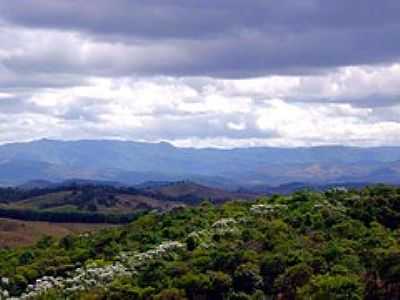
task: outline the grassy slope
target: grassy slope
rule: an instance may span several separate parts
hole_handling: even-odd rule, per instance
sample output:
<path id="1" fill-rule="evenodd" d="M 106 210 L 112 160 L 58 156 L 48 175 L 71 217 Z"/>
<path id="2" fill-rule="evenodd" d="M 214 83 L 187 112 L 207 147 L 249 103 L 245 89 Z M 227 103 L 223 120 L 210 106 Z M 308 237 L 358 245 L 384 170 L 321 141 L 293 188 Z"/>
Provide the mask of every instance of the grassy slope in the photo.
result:
<path id="1" fill-rule="evenodd" d="M 18 201 L 9 205 L 10 208 L 27 209 L 37 209 L 42 205 L 44 205 L 50 203 L 56 204 L 57 203 L 61 203 L 65 197 L 70 195 L 73 193 L 70 191 L 60 191 L 62 192 L 57 192 L 51 193 L 44 195 L 30 198 L 20 201 Z"/>
<path id="2" fill-rule="evenodd" d="M 0 248 L 5 247 L 10 247 L 31 245 L 35 243 L 46 235 L 58 238 L 60 238 L 70 234 L 78 234 L 88 232 L 92 232 L 99 229 L 116 225 L 104 224 L 94 224 L 72 223 L 59 223 L 37 222 L 22 221 L 0 218 Z"/>

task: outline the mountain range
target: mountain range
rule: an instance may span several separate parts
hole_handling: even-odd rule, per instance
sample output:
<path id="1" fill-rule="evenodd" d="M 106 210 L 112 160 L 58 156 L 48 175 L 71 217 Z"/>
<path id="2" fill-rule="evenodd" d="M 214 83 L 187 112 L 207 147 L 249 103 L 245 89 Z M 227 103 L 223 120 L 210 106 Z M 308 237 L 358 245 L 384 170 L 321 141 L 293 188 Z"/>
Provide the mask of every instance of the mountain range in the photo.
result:
<path id="1" fill-rule="evenodd" d="M 64 181 L 72 179 L 99 180 L 131 185 L 149 182 L 189 180 L 197 183 L 233 189 L 240 187 L 263 186 L 275 186 L 296 182 L 313 185 L 320 184 L 359 182 L 375 183 L 380 182 L 396 184 L 400 182 L 400 147 L 384 147 L 364 148 L 340 146 L 331 146 L 292 148 L 259 147 L 228 149 L 207 148 L 203 149 L 189 148 L 179 148 L 165 142 L 153 143 L 107 140 L 90 140 L 64 141 L 44 139 L 35 141 L 22 143 L 12 143 L 0 145 L 0 186 L 15 186 L 34 180 Z"/>

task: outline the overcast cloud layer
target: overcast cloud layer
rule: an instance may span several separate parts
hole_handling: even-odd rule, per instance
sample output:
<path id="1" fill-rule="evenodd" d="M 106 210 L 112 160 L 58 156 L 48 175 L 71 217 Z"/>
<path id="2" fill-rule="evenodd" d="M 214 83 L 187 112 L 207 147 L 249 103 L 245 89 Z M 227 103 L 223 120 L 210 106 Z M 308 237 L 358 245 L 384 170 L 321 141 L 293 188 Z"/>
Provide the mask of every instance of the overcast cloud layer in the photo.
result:
<path id="1" fill-rule="evenodd" d="M 246 1 L 227 0 L 211 1 L 64 0 L 0 1 L 0 143 L 29 140 L 46 137 L 60 139 L 105 138 L 152 141 L 166 140 L 180 146 L 208 147 L 265 146 L 303 146 L 337 144 L 365 146 L 378 145 L 400 145 L 400 1 L 345 0 L 329 1 L 316 0 Z"/>

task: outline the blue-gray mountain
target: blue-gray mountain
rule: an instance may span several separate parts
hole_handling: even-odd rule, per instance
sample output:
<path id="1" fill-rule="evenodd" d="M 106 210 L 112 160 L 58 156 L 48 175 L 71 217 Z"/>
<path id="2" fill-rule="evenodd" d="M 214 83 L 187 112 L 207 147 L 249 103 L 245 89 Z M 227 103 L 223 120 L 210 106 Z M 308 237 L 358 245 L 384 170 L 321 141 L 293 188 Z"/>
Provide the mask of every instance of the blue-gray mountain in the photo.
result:
<path id="1" fill-rule="evenodd" d="M 228 187 L 259 185 L 277 185 L 292 182 L 319 184 L 346 182 L 374 182 L 400 183 L 400 147 L 386 147 L 364 148 L 337 146 L 302 148 L 273 148 L 269 147 L 243 148 L 225 150 L 208 148 L 206 149 L 178 148 L 166 143 L 146 143 L 104 140 L 59 141 L 46 139 L 32 142 L 0 145 L 0 185 L 16 185 L 32 180 L 42 180 L 61 181 L 75 178 L 95 180 L 115 181 L 127 184 L 136 184 L 148 181 L 165 181 L 190 180 L 209 185 Z"/>

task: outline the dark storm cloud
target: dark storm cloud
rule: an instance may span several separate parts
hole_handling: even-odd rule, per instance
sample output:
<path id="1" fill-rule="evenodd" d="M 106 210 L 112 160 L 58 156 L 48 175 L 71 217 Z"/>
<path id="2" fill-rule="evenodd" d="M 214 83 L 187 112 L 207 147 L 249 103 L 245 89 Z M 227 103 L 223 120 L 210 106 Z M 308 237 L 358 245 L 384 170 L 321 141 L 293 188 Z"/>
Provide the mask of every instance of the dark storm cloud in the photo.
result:
<path id="1" fill-rule="evenodd" d="M 3 1 L 0 5 L 3 17 L 18 24 L 37 27 L 68 29 L 80 29 L 102 34 L 107 33 L 126 34 L 141 37 L 192 37 L 234 32 L 240 29 L 262 29 L 266 31 L 297 32 L 307 29 L 322 27 L 329 28 L 345 27 L 362 28 L 398 24 L 398 14 L 400 6 L 397 0 L 389 0 L 378 3 L 371 0 L 339 1 L 306 0 L 299 1 L 291 0 L 274 1 L 256 0 L 251 1 L 233 0 L 207 1 L 188 0 L 183 1 L 157 0 L 118 0 L 114 1 L 104 0 L 41 0 L 29 1 L 17 0 L 15 1 Z"/>
<path id="2" fill-rule="evenodd" d="M 141 63 L 134 59 L 136 53 L 124 52 L 110 53 L 91 60 L 71 61 L 64 59 L 62 64 L 45 65 L 35 58 L 12 56 L 5 62 L 9 68 L 18 70 L 41 67 L 42 71 L 55 72 L 65 68 L 71 72 L 89 72 L 102 75 L 114 76 L 130 74 L 203 75 L 226 77 L 247 77 L 274 74 L 304 74 L 338 66 L 392 62 L 399 58 L 400 45 L 398 34 L 400 30 L 400 2 L 396 0 L 379 1 L 363 0 L 348 1 L 296 0 L 271 1 L 261 0 L 248 1 L 226 0 L 217 1 L 121 0 L 117 1 L 99 0 L 95 1 L 81 0 L 45 0 L 27 1 L 0 1 L 0 14 L 3 19 L 12 24 L 26 27 L 76 31 L 98 41 L 111 41 L 129 45 L 151 45 L 159 50 L 149 52 L 150 58 Z M 124 53 L 134 55 L 122 62 L 115 57 Z M 60 52 L 49 54 L 58 62 Z M 162 51 L 168 45 L 169 50 Z"/>

